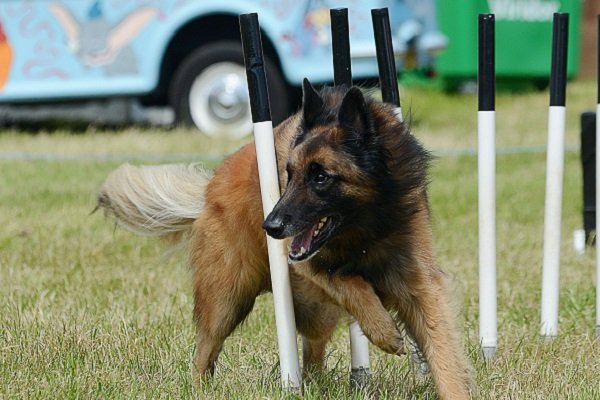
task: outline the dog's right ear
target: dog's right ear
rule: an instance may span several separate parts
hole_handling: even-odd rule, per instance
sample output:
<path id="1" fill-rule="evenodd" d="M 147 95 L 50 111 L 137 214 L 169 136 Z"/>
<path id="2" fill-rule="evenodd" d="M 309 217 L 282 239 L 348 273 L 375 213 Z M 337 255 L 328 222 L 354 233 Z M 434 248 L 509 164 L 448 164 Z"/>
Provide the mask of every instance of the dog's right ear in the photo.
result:
<path id="1" fill-rule="evenodd" d="M 303 118 L 305 127 L 308 129 L 312 128 L 316 123 L 319 117 L 323 111 L 324 103 L 321 97 L 315 88 L 314 88 L 306 77 L 303 81 Z"/>
<path id="2" fill-rule="evenodd" d="M 369 111 L 365 98 L 358 87 L 351 87 L 344 97 L 340 108 L 338 118 L 340 126 L 350 135 L 357 139 L 363 140 L 371 134 L 373 130 L 371 117 Z"/>

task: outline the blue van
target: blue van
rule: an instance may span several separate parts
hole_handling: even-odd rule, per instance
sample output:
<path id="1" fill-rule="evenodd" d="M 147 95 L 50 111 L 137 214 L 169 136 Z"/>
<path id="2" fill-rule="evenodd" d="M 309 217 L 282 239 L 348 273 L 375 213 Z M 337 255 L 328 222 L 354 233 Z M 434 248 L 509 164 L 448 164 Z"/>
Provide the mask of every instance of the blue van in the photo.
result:
<path id="1" fill-rule="evenodd" d="M 0 103 L 12 105 L 124 97 L 139 99 L 143 105 L 171 105 L 178 122 L 195 126 L 203 133 L 213 136 L 242 137 L 252 132 L 245 75 L 239 35 L 238 14 L 258 11 L 261 25 L 270 95 L 274 120 L 279 121 L 297 106 L 298 89 L 304 76 L 318 84 L 332 82 L 329 8 L 349 7 L 353 76 L 358 79 L 376 78 L 377 74 L 370 8 L 389 7 L 398 53 L 402 52 L 408 42 L 397 37 L 401 32 L 400 26 L 413 26 L 420 18 L 408 0 L 219 0 L 3 0 L 0 4 Z M 426 36 L 416 30 L 418 38 Z M 421 2 L 433 4 L 433 0 Z"/>

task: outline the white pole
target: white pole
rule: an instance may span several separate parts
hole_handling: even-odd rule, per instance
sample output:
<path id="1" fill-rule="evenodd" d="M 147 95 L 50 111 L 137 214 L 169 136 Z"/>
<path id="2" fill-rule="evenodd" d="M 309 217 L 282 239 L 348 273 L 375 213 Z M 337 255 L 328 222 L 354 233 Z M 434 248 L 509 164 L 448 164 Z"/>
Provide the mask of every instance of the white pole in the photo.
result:
<path id="1" fill-rule="evenodd" d="M 257 13 L 240 15 L 240 27 L 249 91 L 253 123 L 263 213 L 265 218 L 269 215 L 280 197 L 280 191 L 273 132 L 264 64 L 262 46 Z M 283 241 L 273 239 L 265 234 L 267 242 L 274 306 L 282 384 L 284 388 L 299 389 L 301 385 L 301 375 L 298 356 L 298 348 L 296 338 L 296 327 L 286 250 Z"/>
<path id="2" fill-rule="evenodd" d="M 369 354 L 369 343 L 368 339 L 364 334 L 360 326 L 357 321 L 353 320 L 349 326 L 349 330 L 351 353 L 351 381 L 359 387 L 363 387 L 371 374 Z"/>
<path id="3" fill-rule="evenodd" d="M 404 122 L 400 99 L 395 58 L 394 54 L 389 13 L 387 8 L 380 8 L 371 10 L 372 19 L 375 41 L 380 83 L 382 96 L 382 101 L 396 106 L 395 113 L 400 122 Z M 429 369 L 426 361 L 411 334 L 405 330 L 406 346 L 411 354 L 411 358 L 418 372 L 424 375 Z"/>
<path id="4" fill-rule="evenodd" d="M 429 367 L 427 362 L 425 358 L 417 344 L 413 336 L 405 329 L 406 334 L 405 338 L 407 342 L 406 345 L 411 356 L 411 359 L 416 370 L 420 375 L 425 376 L 429 371 Z M 394 110 L 397 117 L 400 122 L 404 122 L 403 114 L 401 106 L 399 106 Z"/>
<path id="5" fill-rule="evenodd" d="M 595 239 L 596 247 L 596 330 L 595 328 L 597 337 L 600 337 L 600 239 L 599 235 L 600 229 L 600 104 L 598 104 L 596 111 L 596 187 L 596 208 L 595 212 L 596 220 L 596 235 Z"/>
<path id="6" fill-rule="evenodd" d="M 557 336 L 558 332 L 559 277 L 560 262 L 561 220 L 563 186 L 564 166 L 564 138 L 566 110 L 564 106 L 550 106 L 549 113 L 547 162 L 545 202 L 542 285 L 541 324 L 541 338 L 553 338 Z"/>
<path id="7" fill-rule="evenodd" d="M 369 354 L 369 342 L 357 321 L 353 320 L 349 326 L 351 354 L 351 384 L 356 387 L 363 387 L 371 376 Z"/>
<path id="8" fill-rule="evenodd" d="M 402 110 L 403 109 L 399 106 L 394 110 L 397 117 L 400 122 L 404 122 Z"/>
<path id="9" fill-rule="evenodd" d="M 478 111 L 478 198 L 479 210 L 478 214 L 479 234 L 479 288 L 480 340 L 484 359 L 491 359 L 495 357 L 497 346 L 497 312 L 496 267 L 496 186 L 495 182 L 496 168 L 495 143 L 495 111 Z"/>
<path id="10" fill-rule="evenodd" d="M 495 357 L 497 348 L 497 309 L 496 268 L 496 178 L 495 117 L 495 16 L 491 14 L 480 14 L 478 20 L 479 61 L 478 70 L 478 223 L 479 277 L 479 335 L 483 359 L 490 360 Z"/>
<path id="11" fill-rule="evenodd" d="M 345 84 L 349 86 L 352 85 L 352 77 L 349 35 L 348 8 L 336 8 L 330 10 L 333 60 L 334 70 L 334 85 Z M 357 321 L 352 321 L 349 326 L 349 332 L 351 352 L 351 368 L 350 381 L 353 386 L 358 387 L 364 387 L 371 375 L 370 369 L 369 350 L 368 341 L 361 329 Z"/>
<path id="12" fill-rule="evenodd" d="M 596 221 L 596 235 L 595 239 L 596 247 L 596 334 L 600 339 L 600 240 L 599 236 L 600 228 L 600 13 L 597 17 L 597 72 L 597 98 L 596 121 L 596 152 L 595 156 L 596 168 L 596 205 L 595 209 Z"/>
<path id="13" fill-rule="evenodd" d="M 267 234 L 267 243 L 275 311 L 281 373 L 284 386 L 299 387 L 301 383 L 301 376 L 299 364 L 294 313 L 287 257 L 284 241 L 271 238 Z M 268 216 L 280 197 L 280 193 L 275 152 L 272 121 L 254 123 L 254 135 L 264 217 Z"/>
<path id="14" fill-rule="evenodd" d="M 556 337 L 558 332 L 559 284 L 561 231 L 562 202 L 564 171 L 564 141 L 566 114 L 566 88 L 568 37 L 568 25 L 569 15 L 564 13 L 555 13 L 553 19 L 552 51 L 550 81 L 550 104 L 548 118 L 548 141 L 546 171 L 546 182 L 544 228 L 541 319 L 541 328 L 540 332 L 542 339 L 548 339 Z"/>

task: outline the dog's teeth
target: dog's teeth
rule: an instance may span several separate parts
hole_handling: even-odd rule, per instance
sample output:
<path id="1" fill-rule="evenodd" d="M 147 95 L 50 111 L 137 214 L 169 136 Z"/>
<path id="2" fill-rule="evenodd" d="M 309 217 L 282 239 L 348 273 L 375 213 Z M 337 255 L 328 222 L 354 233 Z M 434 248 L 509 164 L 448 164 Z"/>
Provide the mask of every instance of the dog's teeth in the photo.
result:
<path id="1" fill-rule="evenodd" d="M 316 237 L 319 233 L 319 229 L 318 229 L 316 230 L 315 230 L 314 234 L 313 232 L 313 237 Z M 320 225 L 319 228 L 321 227 Z"/>
<path id="2" fill-rule="evenodd" d="M 320 222 L 324 224 L 327 220 L 327 217 L 322 217 L 324 218 L 321 218 Z"/>
<path id="3" fill-rule="evenodd" d="M 302 246 L 300 250 L 300 254 L 304 254 L 306 250 L 306 249 Z"/>

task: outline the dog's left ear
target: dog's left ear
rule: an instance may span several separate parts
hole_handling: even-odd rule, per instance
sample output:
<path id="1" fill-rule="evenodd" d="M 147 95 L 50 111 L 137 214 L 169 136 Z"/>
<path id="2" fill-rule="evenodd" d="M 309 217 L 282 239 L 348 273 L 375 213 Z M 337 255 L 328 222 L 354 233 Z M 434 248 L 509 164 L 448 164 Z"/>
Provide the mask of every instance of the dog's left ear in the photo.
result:
<path id="1" fill-rule="evenodd" d="M 356 87 L 351 87 L 344 97 L 339 111 L 338 120 L 340 126 L 347 132 L 360 138 L 363 138 L 371 132 L 371 119 L 366 101 L 360 89 Z"/>

